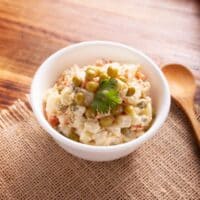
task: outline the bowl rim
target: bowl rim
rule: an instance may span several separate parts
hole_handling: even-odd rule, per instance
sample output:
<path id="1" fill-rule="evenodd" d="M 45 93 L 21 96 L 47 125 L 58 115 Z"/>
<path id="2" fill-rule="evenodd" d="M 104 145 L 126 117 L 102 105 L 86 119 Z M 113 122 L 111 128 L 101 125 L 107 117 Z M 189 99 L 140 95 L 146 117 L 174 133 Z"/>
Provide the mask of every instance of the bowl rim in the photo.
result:
<path id="1" fill-rule="evenodd" d="M 115 151 L 121 149 L 126 149 L 132 146 L 141 144 L 149 139 L 154 136 L 161 127 L 165 121 L 168 115 L 170 107 L 171 102 L 170 93 L 169 87 L 167 81 L 162 72 L 156 63 L 149 57 L 141 51 L 134 48 L 118 42 L 108 41 L 102 41 L 96 40 L 98 41 L 87 41 L 74 44 L 70 45 L 59 50 L 49 56 L 40 66 L 37 70 L 33 78 L 30 91 L 30 101 L 32 108 L 33 112 L 35 115 L 39 123 L 43 128 L 45 130 L 55 139 L 66 143 L 74 149 L 96 152 Z M 64 53 L 69 52 L 73 49 L 80 47 L 95 45 L 103 45 L 116 46 L 120 48 L 124 48 L 134 53 L 139 55 L 149 62 L 152 67 L 156 70 L 162 81 L 164 85 L 164 100 L 162 108 L 162 112 L 159 114 L 157 123 L 153 123 L 153 124 L 144 134 L 137 138 L 127 142 L 114 145 L 106 146 L 98 146 L 86 144 L 74 141 L 68 138 L 57 131 L 52 127 L 50 125 L 47 121 L 43 113 L 38 105 L 34 99 L 37 91 L 36 83 L 39 79 L 40 74 L 45 70 L 43 69 L 47 67 L 48 62 L 52 60 L 59 59 L 58 57 Z"/>

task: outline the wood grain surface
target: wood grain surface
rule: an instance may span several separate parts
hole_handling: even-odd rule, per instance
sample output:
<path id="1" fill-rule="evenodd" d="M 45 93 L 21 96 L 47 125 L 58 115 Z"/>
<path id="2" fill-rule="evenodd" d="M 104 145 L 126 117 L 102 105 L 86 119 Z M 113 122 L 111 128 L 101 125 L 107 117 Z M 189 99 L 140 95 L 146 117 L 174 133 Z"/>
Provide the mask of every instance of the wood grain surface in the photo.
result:
<path id="1" fill-rule="evenodd" d="M 73 43 L 90 40 L 110 40 L 124 43 L 144 51 L 148 55 L 153 58 L 159 66 L 169 63 L 174 62 L 189 66 L 193 72 L 197 80 L 198 85 L 200 85 L 200 1 L 196 0 L 146 0 L 144 1 L 138 0 L 63 0 L 0 0 L 0 108 L 4 108 L 11 104 L 18 98 L 23 99 L 29 91 L 32 78 L 39 65 L 51 54 L 61 48 Z M 200 102 L 200 94 L 199 87 L 196 97 L 196 102 Z"/>

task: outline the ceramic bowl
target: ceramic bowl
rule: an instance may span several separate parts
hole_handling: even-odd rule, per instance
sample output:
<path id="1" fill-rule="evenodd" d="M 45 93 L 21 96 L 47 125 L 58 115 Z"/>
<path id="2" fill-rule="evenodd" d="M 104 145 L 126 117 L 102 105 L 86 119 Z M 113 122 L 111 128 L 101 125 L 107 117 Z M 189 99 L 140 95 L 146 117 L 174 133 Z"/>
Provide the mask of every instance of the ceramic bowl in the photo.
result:
<path id="1" fill-rule="evenodd" d="M 140 51 L 128 46 L 118 43 L 106 41 L 90 41 L 76 44 L 69 46 L 58 51 L 46 59 L 37 71 L 33 79 L 31 90 L 31 103 L 33 111 L 39 123 L 47 132 L 63 149 L 77 157 L 92 161 L 108 161 L 120 158 L 129 154 L 135 150 L 157 133 L 161 126 L 162 126 L 168 115 L 170 104 L 170 94 L 167 82 L 163 74 L 157 65 L 146 55 Z M 143 135 L 138 138 L 126 143 L 110 146 L 95 146 L 79 143 L 67 138 L 52 128 L 45 118 L 43 111 L 43 98 L 45 93 L 48 88 L 52 87 L 59 76 L 68 67 L 74 66 L 72 64 L 84 65 L 93 63 L 99 58 L 104 58 L 123 63 L 137 63 L 143 65 L 143 71 L 147 76 L 151 84 L 151 94 L 153 105 L 156 111 L 156 117 L 151 127 Z"/>

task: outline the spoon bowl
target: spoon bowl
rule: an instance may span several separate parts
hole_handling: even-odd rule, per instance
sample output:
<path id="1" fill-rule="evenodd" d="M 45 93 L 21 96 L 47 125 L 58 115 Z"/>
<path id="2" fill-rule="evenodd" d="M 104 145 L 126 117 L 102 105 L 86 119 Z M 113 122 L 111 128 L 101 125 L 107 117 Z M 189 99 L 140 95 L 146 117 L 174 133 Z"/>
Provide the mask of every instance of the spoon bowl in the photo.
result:
<path id="1" fill-rule="evenodd" d="M 162 68 L 162 70 L 166 77 L 167 78 L 170 89 L 171 94 L 172 96 L 176 101 L 183 109 L 187 115 L 193 127 L 195 136 L 200 147 L 200 125 L 195 115 L 193 105 L 194 98 L 196 87 L 195 79 L 191 71 L 184 66 L 179 64 L 169 64 Z"/>
<path id="2" fill-rule="evenodd" d="M 195 94 L 196 86 L 195 80 L 193 74 L 187 68 L 182 65 L 178 64 L 168 64 L 170 65 L 166 65 L 163 69 L 163 71 L 169 83 L 172 97 L 176 99 L 176 100 L 180 98 L 189 98 L 193 99 Z"/>

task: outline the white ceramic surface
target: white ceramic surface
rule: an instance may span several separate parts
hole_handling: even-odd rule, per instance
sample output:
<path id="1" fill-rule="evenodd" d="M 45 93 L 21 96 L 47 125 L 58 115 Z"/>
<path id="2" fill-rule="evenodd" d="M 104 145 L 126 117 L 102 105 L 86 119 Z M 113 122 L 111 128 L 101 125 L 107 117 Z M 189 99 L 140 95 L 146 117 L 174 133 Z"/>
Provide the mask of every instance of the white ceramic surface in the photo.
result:
<path id="1" fill-rule="evenodd" d="M 31 104 L 36 117 L 41 126 L 49 133 L 56 142 L 68 152 L 80 158 L 81 158 L 93 161 L 110 161 L 127 155 L 139 147 L 143 143 L 148 140 L 154 135 L 156 134 L 166 119 L 170 108 L 170 92 L 165 78 L 158 66 L 147 56 L 141 52 L 135 49 L 119 43 L 104 41 L 92 41 L 88 42 L 84 42 L 69 46 L 56 52 L 47 59 L 39 68 L 34 77 L 31 89 Z M 147 76 L 152 86 L 151 91 L 151 95 L 153 99 L 153 105 L 156 110 L 156 117 L 152 126 L 146 133 L 138 138 L 127 143 L 111 146 L 93 146 L 72 141 L 62 135 L 50 126 L 46 120 L 43 113 L 42 104 L 43 95 L 47 89 L 53 86 L 58 77 L 66 68 L 71 66 L 74 64 L 82 65 L 94 63 L 96 59 L 100 59 L 101 58 L 105 58 L 123 63 L 140 63 L 143 67 L 143 71 Z"/>

